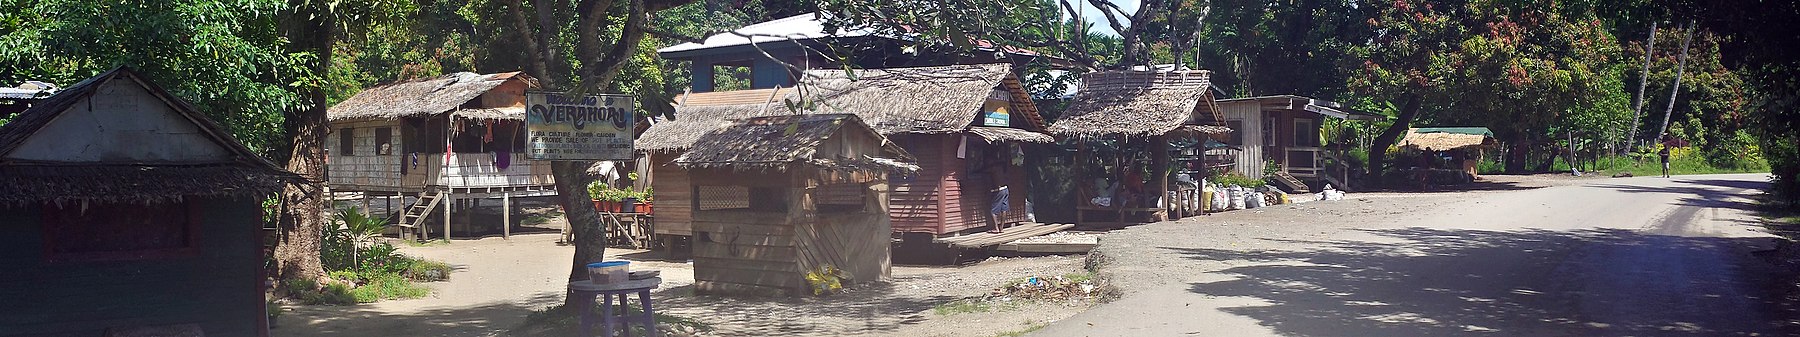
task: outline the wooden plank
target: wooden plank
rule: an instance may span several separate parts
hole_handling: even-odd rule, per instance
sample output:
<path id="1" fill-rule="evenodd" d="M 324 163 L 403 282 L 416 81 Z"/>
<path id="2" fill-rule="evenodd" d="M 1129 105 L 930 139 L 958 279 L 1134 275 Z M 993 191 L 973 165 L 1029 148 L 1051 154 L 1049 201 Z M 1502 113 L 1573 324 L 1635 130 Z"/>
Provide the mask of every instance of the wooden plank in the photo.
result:
<path id="1" fill-rule="evenodd" d="M 1025 253 L 1073 254 L 1090 252 L 1097 244 L 1095 243 L 1004 243 L 996 246 L 995 250 Z"/>
<path id="2" fill-rule="evenodd" d="M 995 235 L 980 237 L 975 239 L 963 240 L 950 243 L 953 247 L 966 248 L 984 247 L 996 245 L 1030 237 L 1052 233 L 1068 229 L 1074 227 L 1074 224 L 1062 224 L 1056 225 L 1040 224 L 1042 225 L 1016 227 L 999 234 Z"/>
<path id="3" fill-rule="evenodd" d="M 794 231 L 791 225 L 767 225 L 740 223 L 717 222 L 708 220 L 697 220 L 692 223 L 692 229 L 697 232 L 704 232 L 715 233 L 712 235 L 768 235 L 773 236 L 792 235 Z M 716 241 L 724 238 L 715 238 Z"/>
<path id="4" fill-rule="evenodd" d="M 789 246 L 766 246 L 742 244 L 703 243 L 694 245 L 693 252 L 694 257 L 726 258 L 772 261 L 790 261 L 797 258 L 798 254 L 795 247 Z"/>
<path id="5" fill-rule="evenodd" d="M 771 287 L 755 286 L 731 283 L 710 281 L 697 280 L 695 284 L 696 291 L 703 293 L 714 294 L 724 294 L 746 296 L 780 297 L 792 294 L 796 290 Z"/>
<path id="6" fill-rule="evenodd" d="M 724 257 L 702 256 L 695 256 L 695 269 L 713 269 L 717 268 L 753 270 L 800 273 L 802 269 L 795 260 L 774 261 L 770 260 L 758 260 Z"/>

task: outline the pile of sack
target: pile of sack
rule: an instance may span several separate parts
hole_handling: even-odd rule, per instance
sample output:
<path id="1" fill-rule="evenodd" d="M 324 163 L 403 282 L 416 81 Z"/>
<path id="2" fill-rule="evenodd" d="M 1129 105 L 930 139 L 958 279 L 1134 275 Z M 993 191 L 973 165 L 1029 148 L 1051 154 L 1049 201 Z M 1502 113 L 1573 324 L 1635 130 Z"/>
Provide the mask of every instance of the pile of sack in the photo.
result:
<path id="1" fill-rule="evenodd" d="M 1205 209 L 1210 212 L 1251 209 L 1292 202 L 1288 194 L 1272 186 L 1267 185 L 1251 188 L 1235 185 L 1224 186 L 1208 185 L 1203 188 L 1203 195 L 1210 195 L 1209 203 Z"/>

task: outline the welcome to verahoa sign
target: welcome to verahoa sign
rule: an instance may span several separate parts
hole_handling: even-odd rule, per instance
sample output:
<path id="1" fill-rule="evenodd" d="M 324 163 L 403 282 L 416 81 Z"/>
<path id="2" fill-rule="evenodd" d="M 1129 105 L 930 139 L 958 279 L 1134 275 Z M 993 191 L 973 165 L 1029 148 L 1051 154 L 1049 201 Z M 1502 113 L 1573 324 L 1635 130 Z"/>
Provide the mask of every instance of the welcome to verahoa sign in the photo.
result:
<path id="1" fill-rule="evenodd" d="M 526 92 L 526 120 L 528 132 L 527 152 L 530 158 L 536 160 L 568 161 L 579 160 L 629 160 L 634 158 L 633 135 L 636 115 L 632 97 L 623 95 L 572 95 L 564 93 L 542 92 Z"/>

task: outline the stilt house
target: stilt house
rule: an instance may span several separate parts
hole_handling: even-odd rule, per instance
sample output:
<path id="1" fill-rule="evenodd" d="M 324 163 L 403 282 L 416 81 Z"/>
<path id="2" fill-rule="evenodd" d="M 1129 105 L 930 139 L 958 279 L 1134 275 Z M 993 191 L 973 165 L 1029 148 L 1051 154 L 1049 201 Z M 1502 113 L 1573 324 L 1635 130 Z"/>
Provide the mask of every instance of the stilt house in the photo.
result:
<path id="1" fill-rule="evenodd" d="M 555 195 L 554 182 L 548 162 L 531 161 L 525 152 L 524 91 L 537 87 L 536 80 L 522 73 L 477 74 L 464 72 L 431 78 L 408 80 L 367 89 L 331 107 L 328 113 L 332 133 L 328 143 L 329 182 L 335 192 L 362 192 L 366 195 L 416 196 L 394 220 L 398 225 L 423 229 L 424 219 L 441 209 L 445 218 L 452 216 L 452 209 L 470 207 L 479 199 Z M 451 232 L 449 220 L 444 222 L 443 233 Z M 458 232 L 474 232 L 482 229 L 462 228 Z"/>
<path id="2" fill-rule="evenodd" d="M 669 192 L 684 190 L 689 176 L 667 159 L 692 146 L 699 136 L 721 127 L 722 121 L 739 118 L 807 113 L 852 113 L 919 158 L 920 171 L 913 175 L 893 177 L 890 213 L 895 232 L 929 241 L 932 237 L 988 229 L 1029 220 L 1028 191 L 1020 146 L 1025 143 L 1047 143 L 1054 140 L 1043 132 L 1046 124 L 1008 64 L 991 64 L 909 68 L 806 71 L 806 78 L 798 87 L 690 94 L 678 98 L 675 120 L 660 121 L 638 138 L 638 149 L 651 151 L 655 159 L 653 181 L 659 202 L 657 233 L 675 235 L 690 235 L 683 213 L 660 204 L 682 205 L 687 195 Z"/>
<path id="3" fill-rule="evenodd" d="M 694 264 L 697 291 L 717 293 L 784 295 L 804 294 L 836 284 L 846 285 L 883 279 L 890 274 L 890 223 L 887 214 L 888 173 L 918 170 L 908 154 L 851 114 L 806 114 L 748 118 L 725 122 L 727 126 L 707 132 L 673 163 L 689 170 L 693 199 L 686 201 L 693 210 Z"/>
<path id="4" fill-rule="evenodd" d="M 267 336 L 263 276 L 261 201 L 300 178 L 255 155 L 193 108 L 128 68 L 119 68 L 81 82 L 13 117 L 9 123 L 0 126 L 0 265 L 0 335 L 13 336 Z"/>

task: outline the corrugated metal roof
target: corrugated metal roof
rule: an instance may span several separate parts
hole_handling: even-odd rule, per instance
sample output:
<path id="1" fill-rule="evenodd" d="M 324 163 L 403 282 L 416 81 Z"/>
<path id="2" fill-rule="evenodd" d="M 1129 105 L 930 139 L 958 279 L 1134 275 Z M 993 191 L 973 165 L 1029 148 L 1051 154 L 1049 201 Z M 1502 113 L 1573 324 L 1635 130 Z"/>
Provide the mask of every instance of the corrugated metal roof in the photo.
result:
<path id="1" fill-rule="evenodd" d="M 730 32 L 708 36 L 703 43 L 688 42 L 660 49 L 658 53 L 670 53 L 733 46 L 746 45 L 757 43 L 812 39 L 828 37 L 857 37 L 873 35 L 870 30 L 847 30 L 839 29 L 836 33 L 826 34 L 824 26 L 825 18 L 817 13 L 807 13 L 741 27 Z"/>

